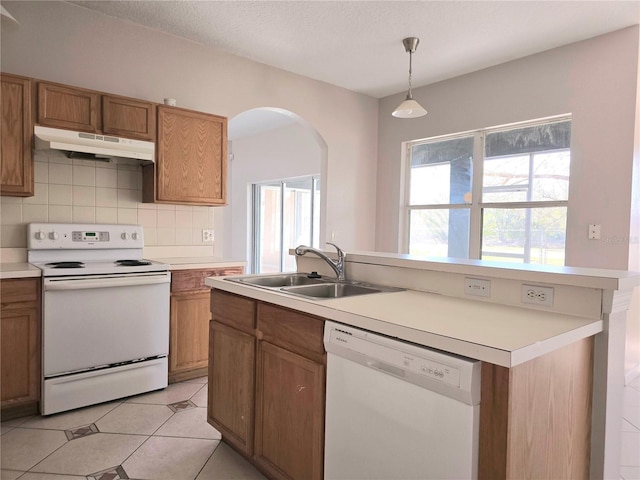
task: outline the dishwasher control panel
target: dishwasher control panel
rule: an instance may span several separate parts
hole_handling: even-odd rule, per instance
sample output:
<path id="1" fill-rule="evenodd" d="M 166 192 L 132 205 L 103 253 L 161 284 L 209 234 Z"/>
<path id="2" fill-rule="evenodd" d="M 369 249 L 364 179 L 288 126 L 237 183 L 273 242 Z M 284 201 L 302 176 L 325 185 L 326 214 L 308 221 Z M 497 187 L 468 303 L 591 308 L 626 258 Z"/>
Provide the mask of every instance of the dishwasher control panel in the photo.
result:
<path id="1" fill-rule="evenodd" d="M 330 342 L 334 342 L 342 347 L 358 353 L 367 357 L 367 365 L 400 377 L 406 377 L 409 372 L 428 377 L 434 380 L 456 386 L 460 386 L 460 372 L 458 368 L 427 357 L 429 351 L 413 345 L 394 341 L 393 346 L 384 344 L 385 337 L 370 334 L 362 330 L 363 335 L 346 329 L 334 328 L 330 332 Z M 407 352 L 414 349 L 422 351 L 418 352 Z"/>
<path id="2" fill-rule="evenodd" d="M 480 379 L 481 361 L 433 349 L 395 338 L 326 320 L 325 325 L 324 344 L 331 362 L 331 355 L 336 355 L 359 364 L 421 387 L 433 390 L 469 404 L 476 404 L 480 398 Z"/>

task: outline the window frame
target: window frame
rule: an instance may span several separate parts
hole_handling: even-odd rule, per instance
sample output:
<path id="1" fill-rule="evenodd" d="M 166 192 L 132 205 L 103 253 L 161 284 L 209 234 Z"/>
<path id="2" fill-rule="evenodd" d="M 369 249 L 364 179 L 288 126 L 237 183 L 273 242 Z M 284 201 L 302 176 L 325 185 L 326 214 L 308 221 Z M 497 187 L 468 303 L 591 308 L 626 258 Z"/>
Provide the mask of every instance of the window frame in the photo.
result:
<path id="1" fill-rule="evenodd" d="M 410 253 L 410 221 L 412 210 L 443 210 L 465 209 L 469 210 L 469 236 L 468 259 L 477 260 L 482 259 L 482 239 L 483 213 L 485 209 L 525 209 L 564 207 L 568 209 L 569 199 L 565 200 L 503 202 L 482 202 L 483 190 L 485 151 L 485 139 L 488 134 L 511 130 L 567 121 L 572 122 L 572 114 L 565 114 L 556 116 L 499 126 L 403 142 L 402 147 L 401 192 L 401 204 L 399 236 L 400 253 Z M 412 148 L 417 145 L 441 142 L 470 136 L 474 138 L 472 165 L 471 189 L 472 199 L 470 204 L 410 204 L 410 197 Z M 532 187 L 533 178 L 530 171 L 533 167 L 532 157 L 536 153 L 529 153 L 529 173 L 528 196 L 532 194 Z M 526 252 L 530 250 L 530 235 L 527 235 L 525 245 L 525 257 L 523 261 L 529 257 Z M 570 147 L 566 149 L 555 149 L 550 151 L 571 151 Z"/>

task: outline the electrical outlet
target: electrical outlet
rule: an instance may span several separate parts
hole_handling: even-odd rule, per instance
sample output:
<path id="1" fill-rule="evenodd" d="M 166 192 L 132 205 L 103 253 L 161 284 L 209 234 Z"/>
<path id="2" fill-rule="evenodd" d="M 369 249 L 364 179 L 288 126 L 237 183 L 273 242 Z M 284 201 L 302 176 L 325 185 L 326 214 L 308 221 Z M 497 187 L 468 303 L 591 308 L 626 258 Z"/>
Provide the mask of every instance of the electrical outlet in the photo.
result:
<path id="1" fill-rule="evenodd" d="M 206 230 L 202 230 L 202 239 L 203 243 L 213 243 L 214 241 L 214 230 L 210 230 L 204 229 Z"/>
<path id="2" fill-rule="evenodd" d="M 491 291 L 491 284 L 490 280 L 477 279 L 473 278 L 465 278 L 465 294 L 483 297 L 490 297 Z"/>
<path id="3" fill-rule="evenodd" d="M 543 287 L 541 286 L 522 284 L 522 302 L 530 304 L 552 307 L 554 300 L 554 289 L 551 287 Z"/>

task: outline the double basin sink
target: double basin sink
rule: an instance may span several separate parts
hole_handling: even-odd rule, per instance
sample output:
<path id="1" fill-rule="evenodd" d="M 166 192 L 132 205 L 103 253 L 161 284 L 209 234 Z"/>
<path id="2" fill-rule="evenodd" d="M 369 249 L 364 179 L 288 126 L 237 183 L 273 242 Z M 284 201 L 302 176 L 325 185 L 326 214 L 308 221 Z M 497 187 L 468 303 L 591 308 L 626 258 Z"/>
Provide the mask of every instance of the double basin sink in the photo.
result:
<path id="1" fill-rule="evenodd" d="M 303 273 L 284 274 L 257 276 L 229 277 L 225 279 L 233 282 L 280 291 L 280 292 L 312 299 L 325 299 L 346 297 L 385 292 L 394 292 L 404 290 L 399 288 L 375 285 L 358 282 L 343 281 L 339 282 L 332 278 Z"/>

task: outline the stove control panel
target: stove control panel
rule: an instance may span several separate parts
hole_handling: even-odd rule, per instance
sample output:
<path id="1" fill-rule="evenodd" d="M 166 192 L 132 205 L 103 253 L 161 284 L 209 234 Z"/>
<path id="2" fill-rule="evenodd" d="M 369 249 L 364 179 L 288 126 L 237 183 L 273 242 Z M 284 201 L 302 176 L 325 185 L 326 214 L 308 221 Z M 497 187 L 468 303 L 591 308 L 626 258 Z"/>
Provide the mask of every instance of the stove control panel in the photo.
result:
<path id="1" fill-rule="evenodd" d="M 72 231 L 72 241 L 77 242 L 109 242 L 109 232 L 105 231 Z"/>
<path id="2" fill-rule="evenodd" d="M 143 226 L 137 225 L 95 224 L 64 224 L 42 223 L 33 223 L 28 225 L 28 249 L 33 250 L 59 249 L 63 250 L 84 249 L 121 249 L 144 248 Z"/>

